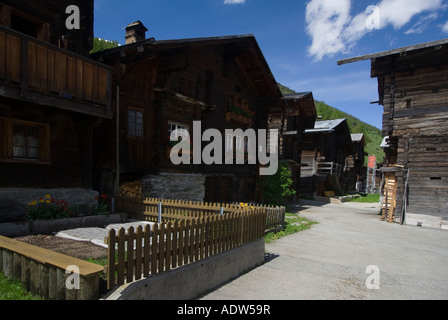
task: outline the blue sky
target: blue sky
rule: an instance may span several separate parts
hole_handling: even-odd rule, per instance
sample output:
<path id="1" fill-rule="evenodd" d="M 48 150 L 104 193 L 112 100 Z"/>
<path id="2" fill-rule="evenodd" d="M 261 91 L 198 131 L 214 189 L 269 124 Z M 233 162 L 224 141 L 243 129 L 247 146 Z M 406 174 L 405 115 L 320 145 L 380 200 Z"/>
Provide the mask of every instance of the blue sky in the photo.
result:
<path id="1" fill-rule="evenodd" d="M 364 0 L 360 1 L 342 0 L 311 0 L 307 1 L 285 0 L 130 0 L 126 2 L 115 0 L 95 0 L 95 36 L 124 43 L 124 26 L 137 20 L 142 21 L 149 30 L 147 36 L 159 40 L 246 34 L 254 34 L 277 82 L 297 91 L 312 91 L 315 98 L 352 115 L 381 129 L 382 124 L 382 106 L 369 103 L 378 100 L 377 81 L 370 78 L 370 60 L 341 66 L 336 65 L 338 60 L 430 41 L 448 38 L 448 0 Z M 372 5 L 376 6 L 376 11 L 366 9 Z M 372 27 L 366 28 L 366 20 Z"/>

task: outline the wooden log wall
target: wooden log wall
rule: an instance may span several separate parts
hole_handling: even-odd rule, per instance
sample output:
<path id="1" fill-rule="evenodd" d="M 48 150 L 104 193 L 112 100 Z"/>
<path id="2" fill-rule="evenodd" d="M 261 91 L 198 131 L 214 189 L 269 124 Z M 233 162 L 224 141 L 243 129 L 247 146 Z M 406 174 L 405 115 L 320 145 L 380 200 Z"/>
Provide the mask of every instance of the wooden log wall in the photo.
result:
<path id="1" fill-rule="evenodd" d="M 389 165 L 399 164 L 405 168 L 404 173 L 397 174 L 396 219 L 401 219 L 404 208 L 408 213 L 433 215 L 448 219 L 448 77 L 448 64 L 446 60 L 447 48 L 437 49 L 431 48 L 430 50 L 397 58 L 379 59 L 372 66 L 372 76 L 379 76 L 379 91 L 383 93 L 380 99 L 384 104 L 383 127 L 383 134 L 392 136 L 396 150 L 396 161 L 394 152 L 389 153 Z M 407 208 L 403 207 L 406 180 L 409 186 L 408 199 Z M 409 180 L 406 172 L 409 168 Z"/>

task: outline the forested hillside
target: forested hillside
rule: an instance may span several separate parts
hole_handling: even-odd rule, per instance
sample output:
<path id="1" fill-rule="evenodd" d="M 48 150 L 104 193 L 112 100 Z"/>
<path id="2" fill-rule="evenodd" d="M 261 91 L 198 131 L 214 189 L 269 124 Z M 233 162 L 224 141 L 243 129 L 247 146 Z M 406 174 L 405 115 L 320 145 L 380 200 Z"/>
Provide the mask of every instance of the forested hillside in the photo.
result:
<path id="1" fill-rule="evenodd" d="M 381 130 L 373 126 L 368 124 L 349 114 L 328 105 L 322 101 L 315 101 L 316 108 L 318 116 L 322 118 L 318 120 L 328 120 L 345 118 L 346 119 L 351 132 L 352 133 L 364 133 L 366 141 L 366 145 L 365 150 L 369 155 L 376 155 L 377 159 L 377 162 L 382 162 L 384 158 L 384 153 L 380 146 L 382 139 L 382 135 Z M 283 94 L 291 94 L 296 92 L 280 84 L 278 84 Z"/>

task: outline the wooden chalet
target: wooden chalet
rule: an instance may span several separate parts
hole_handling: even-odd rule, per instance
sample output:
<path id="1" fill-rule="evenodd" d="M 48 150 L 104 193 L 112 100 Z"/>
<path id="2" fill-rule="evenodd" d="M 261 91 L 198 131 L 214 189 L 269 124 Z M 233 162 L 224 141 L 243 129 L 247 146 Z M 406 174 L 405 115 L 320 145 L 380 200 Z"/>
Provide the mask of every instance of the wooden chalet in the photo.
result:
<path id="1" fill-rule="evenodd" d="M 367 155 L 365 151 L 364 151 L 366 143 L 364 133 L 356 133 L 351 135 L 352 145 L 352 153 L 347 156 L 345 164 L 344 177 L 344 185 L 343 189 L 347 191 L 359 191 L 365 190 L 366 176 L 366 172 L 365 159 Z"/>
<path id="2" fill-rule="evenodd" d="M 111 68 L 89 58 L 89 53 L 93 44 L 93 1 L 67 0 L 20 1 L 8 0 L 0 0 L 0 190 L 15 188 L 34 189 L 65 188 L 92 188 L 93 129 L 103 121 L 111 116 L 110 84 Z M 67 30 L 65 23 L 67 18 L 66 9 L 69 5 L 77 5 L 82 13 L 80 29 Z M 28 202 L 34 199 L 26 199 L 26 192 L 22 189 L 23 201 Z M 14 207 L 15 202 L 11 200 L 9 208 Z"/>
<path id="3" fill-rule="evenodd" d="M 335 120 L 316 121 L 314 128 L 305 130 L 302 147 L 301 190 L 304 194 L 311 195 L 324 196 L 326 192 L 332 191 L 336 194 L 342 192 L 341 182 L 342 172 L 343 174 L 346 159 L 352 152 L 352 143 L 350 131 L 346 119 L 333 119 Z"/>
<path id="4" fill-rule="evenodd" d="M 282 110 L 273 110 L 269 116 L 269 128 L 279 130 L 279 159 L 288 166 L 292 174 L 293 183 L 293 187 L 296 192 L 296 197 L 299 197 L 300 193 L 301 159 L 302 161 L 302 145 L 304 138 L 304 132 L 308 129 L 313 129 L 317 118 L 317 114 L 314 99 L 312 92 L 303 92 L 284 95 L 283 99 L 286 105 L 286 109 Z"/>
<path id="5" fill-rule="evenodd" d="M 378 79 L 379 103 L 384 107 L 383 124 L 383 134 L 385 139 L 382 145 L 386 154 L 385 164 L 381 170 L 383 172 L 384 188 L 383 218 L 389 221 L 436 228 L 447 228 L 448 220 L 448 84 L 447 76 L 448 69 L 448 39 L 440 40 L 339 61 L 338 65 L 371 59 L 371 76 Z"/>
<path id="6" fill-rule="evenodd" d="M 115 112 L 113 121 L 105 122 L 96 132 L 96 153 L 95 164 L 98 174 L 98 188 L 110 190 L 112 181 L 116 192 L 124 183 L 138 181 L 144 183 L 151 177 L 151 185 L 143 186 L 143 195 L 190 200 L 185 190 L 204 190 L 200 200 L 211 201 L 254 201 L 261 198 L 257 165 L 206 165 L 200 164 L 174 165 L 169 157 L 172 146 L 170 135 L 175 129 L 184 129 L 188 131 L 193 142 L 193 122 L 200 121 L 202 132 L 211 128 L 219 130 L 224 137 L 224 129 L 268 129 L 268 115 L 271 109 L 282 109 L 282 95 L 273 76 L 253 35 L 245 35 L 174 40 L 158 40 L 146 37 L 147 28 L 139 21 L 126 26 L 126 45 L 96 53 L 94 58 L 114 68 L 113 83 Z M 236 139 L 236 148 L 248 148 L 245 139 Z M 158 185 L 163 185 L 163 190 L 155 191 Z M 227 136 L 222 149 L 229 143 Z"/>

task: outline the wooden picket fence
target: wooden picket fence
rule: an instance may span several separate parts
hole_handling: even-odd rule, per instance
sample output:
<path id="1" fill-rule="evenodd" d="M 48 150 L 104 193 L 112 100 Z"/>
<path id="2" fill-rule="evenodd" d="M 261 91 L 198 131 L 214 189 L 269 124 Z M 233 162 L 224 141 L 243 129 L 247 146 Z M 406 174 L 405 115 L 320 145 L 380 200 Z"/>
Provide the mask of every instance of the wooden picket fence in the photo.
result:
<path id="1" fill-rule="evenodd" d="M 254 209 L 260 209 L 266 213 L 266 231 L 272 231 L 281 229 L 284 226 L 286 207 L 278 207 L 255 204 L 225 203 L 215 203 L 177 200 L 172 200 L 152 198 L 141 199 L 121 198 L 115 199 L 115 212 L 126 212 L 129 217 L 140 220 L 154 222 L 183 220 L 186 219 L 190 220 L 199 218 L 203 218 L 213 216 L 219 214 L 225 215 L 230 213 L 241 212 Z M 159 209 L 161 211 L 159 216 Z"/>
<path id="2" fill-rule="evenodd" d="M 126 230 L 122 228 L 118 232 L 113 229 L 109 231 L 109 236 L 105 240 L 108 244 L 108 264 L 106 268 L 108 288 L 121 285 L 176 268 L 220 253 L 260 239 L 265 235 L 266 225 L 266 210 L 256 208 L 248 210 L 239 210 L 222 215 L 215 214 L 206 216 L 197 217 L 181 214 L 176 214 L 183 218 L 176 220 L 172 220 L 165 223 L 156 223 L 148 225 L 144 228 L 140 225 L 136 230 L 132 227 Z"/>

